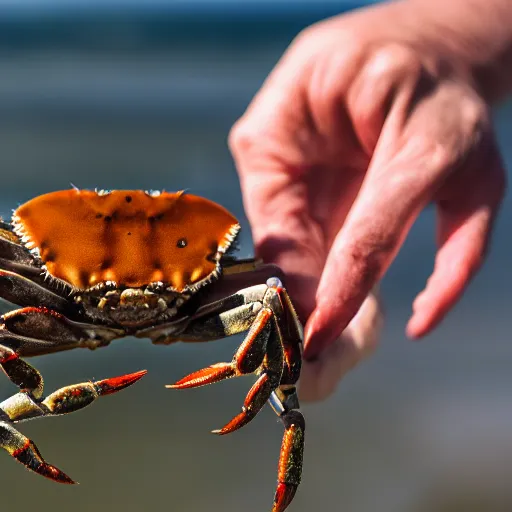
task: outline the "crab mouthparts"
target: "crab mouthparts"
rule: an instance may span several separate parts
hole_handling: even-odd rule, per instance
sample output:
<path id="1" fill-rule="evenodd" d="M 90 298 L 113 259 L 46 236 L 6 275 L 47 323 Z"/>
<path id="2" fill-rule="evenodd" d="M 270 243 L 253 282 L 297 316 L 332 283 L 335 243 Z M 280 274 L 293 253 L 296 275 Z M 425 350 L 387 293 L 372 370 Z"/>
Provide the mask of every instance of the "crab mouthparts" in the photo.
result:
<path id="1" fill-rule="evenodd" d="M 175 302 L 175 297 L 168 294 L 164 296 L 155 292 L 146 289 L 134 288 L 129 288 L 122 290 L 111 290 L 107 292 L 99 298 L 97 305 L 98 309 L 115 309 L 119 308 L 134 309 L 154 309 L 162 311 L 169 307 L 169 302 Z"/>
<path id="2" fill-rule="evenodd" d="M 139 289 L 130 289 L 132 288 L 124 290 L 119 297 L 119 306 L 141 306 L 148 303 L 148 298 L 151 296 L 146 294 L 143 290 Z"/>

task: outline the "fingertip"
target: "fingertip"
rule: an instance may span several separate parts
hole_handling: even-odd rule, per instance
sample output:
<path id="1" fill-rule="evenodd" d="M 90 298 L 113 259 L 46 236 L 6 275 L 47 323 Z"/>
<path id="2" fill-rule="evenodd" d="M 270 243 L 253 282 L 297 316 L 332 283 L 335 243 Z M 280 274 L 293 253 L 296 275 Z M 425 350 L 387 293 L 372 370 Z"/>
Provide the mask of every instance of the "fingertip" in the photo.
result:
<path id="1" fill-rule="evenodd" d="M 418 340 L 431 332 L 442 320 L 456 302 L 460 296 L 462 289 L 454 287 L 453 283 L 450 283 L 448 279 L 440 280 L 436 276 L 432 276 L 427 285 L 427 288 L 419 294 L 413 305 L 413 314 L 407 325 L 406 330 L 407 335 L 413 340 Z"/>
<path id="2" fill-rule="evenodd" d="M 340 326 L 339 329 L 332 328 L 321 309 L 317 308 L 314 311 L 307 322 L 305 327 L 304 342 L 304 351 L 303 355 L 306 360 L 313 361 L 317 359 L 320 353 L 333 343 L 343 330 L 343 326 Z"/>
<path id="3" fill-rule="evenodd" d="M 413 313 L 406 327 L 406 335 L 410 340 L 415 341 L 419 341 L 422 337 L 426 335 L 430 329 L 428 327 L 424 317 Z"/>
<path id="4" fill-rule="evenodd" d="M 406 334 L 411 340 L 416 341 L 424 337 L 428 334 L 438 325 L 459 299 L 467 282 L 465 281 L 457 282 L 451 281 L 447 275 L 445 279 L 441 279 L 437 276 L 433 275 L 430 279 L 426 289 L 419 294 L 413 304 L 413 313 L 406 327 Z"/>
<path id="5" fill-rule="evenodd" d="M 346 298 L 346 294 L 340 294 L 340 291 L 332 287 L 328 287 L 324 286 L 324 292 L 320 284 L 317 294 L 316 307 L 306 323 L 304 339 L 304 357 L 309 360 L 315 359 L 323 351 L 334 343 L 339 337 L 360 309 L 365 300 L 366 295 L 362 295 L 361 290 L 356 294 Z M 322 279 L 325 283 L 325 272 Z"/>
<path id="6" fill-rule="evenodd" d="M 428 303 L 428 285 L 427 290 L 423 290 L 415 299 L 412 306 L 413 312 L 407 324 L 405 331 L 408 338 L 414 341 L 417 341 L 430 331 L 429 320 L 429 315 L 425 313 L 430 309 Z"/>

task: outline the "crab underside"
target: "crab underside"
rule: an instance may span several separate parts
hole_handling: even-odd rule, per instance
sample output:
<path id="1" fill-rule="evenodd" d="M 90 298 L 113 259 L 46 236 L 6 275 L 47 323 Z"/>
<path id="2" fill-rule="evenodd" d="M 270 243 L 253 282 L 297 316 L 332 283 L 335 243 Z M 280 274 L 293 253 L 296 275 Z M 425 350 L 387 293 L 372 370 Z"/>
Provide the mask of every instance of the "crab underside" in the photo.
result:
<path id="1" fill-rule="evenodd" d="M 295 388 L 301 365 L 302 329 L 289 297 L 281 282 L 282 277 L 278 268 L 251 260 L 236 260 L 227 250 L 238 232 L 237 224 L 229 225 L 217 239 L 222 242 L 213 250 L 210 241 L 200 242 L 209 248 L 205 258 L 194 260 L 194 244 L 178 236 L 173 262 L 183 254 L 177 250 L 190 246 L 190 256 L 184 259 L 184 266 L 194 263 L 194 267 L 179 274 L 175 270 L 169 280 L 144 281 L 142 273 L 150 270 L 140 268 L 123 282 L 84 272 L 74 274 L 76 281 L 54 276 L 63 266 L 59 251 L 46 240 L 36 242 L 24 205 L 15 214 L 13 224 L 0 223 L 0 297 L 22 308 L 3 314 L 0 324 L 0 367 L 21 391 L 0 403 L 0 446 L 29 469 L 61 483 L 75 483 L 67 475 L 45 461 L 34 444 L 13 425 L 34 418 L 60 415 L 82 409 L 101 396 L 114 393 L 134 383 L 144 375 L 145 371 L 99 381 L 72 385 L 60 389 L 45 398 L 41 374 L 21 358 L 81 347 L 93 349 L 107 345 L 113 340 L 129 335 L 149 339 L 158 344 L 169 344 L 179 341 L 210 341 L 245 332 L 246 336 L 230 362 L 218 363 L 184 377 L 169 388 L 180 389 L 197 387 L 244 375 L 255 374 L 258 378 L 247 394 L 241 412 L 215 433 L 223 435 L 234 431 L 251 421 L 268 401 L 281 420 L 285 429 L 278 466 L 278 483 L 273 506 L 273 512 L 283 512 L 293 498 L 301 477 L 305 427 Z M 125 206 L 113 211 L 120 216 L 101 214 L 102 233 L 117 233 L 118 225 L 126 236 L 138 235 L 142 226 L 157 237 L 157 214 L 141 220 Z M 113 193 L 107 200 L 113 203 L 122 197 L 132 209 L 146 200 L 139 191 Z M 151 268 L 152 275 L 164 276 L 166 260 Z M 187 220 L 200 209 L 211 206 L 200 203 L 185 211 Z M 112 264 L 104 267 L 104 272 L 121 271 Z M 180 209 L 173 205 L 173 221 L 180 215 Z M 78 194 L 81 201 L 86 192 L 67 191 L 69 195 Z M 77 197 L 64 197 L 73 207 Z M 126 221 L 136 227 L 126 232 Z M 116 244 L 126 243 L 116 235 Z M 86 286 L 76 286 L 82 281 L 88 281 Z M 82 252 L 77 250 L 75 258 L 82 257 Z"/>

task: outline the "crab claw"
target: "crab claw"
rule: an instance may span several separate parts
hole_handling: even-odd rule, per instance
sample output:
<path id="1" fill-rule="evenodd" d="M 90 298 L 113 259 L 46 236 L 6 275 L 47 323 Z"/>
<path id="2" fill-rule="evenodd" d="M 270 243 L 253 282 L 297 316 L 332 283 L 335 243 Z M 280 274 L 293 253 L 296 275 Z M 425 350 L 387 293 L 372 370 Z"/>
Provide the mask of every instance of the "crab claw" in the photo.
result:
<path id="1" fill-rule="evenodd" d="M 273 390 L 274 384 L 268 373 L 263 373 L 254 384 L 249 391 L 244 401 L 241 413 L 236 416 L 222 428 L 211 432 L 215 434 L 224 435 L 235 431 L 250 422 L 257 414 L 265 404 L 269 398 Z"/>
<path id="2" fill-rule="evenodd" d="M 222 380 L 227 379 L 236 375 L 236 371 L 232 363 L 218 363 L 192 373 L 176 382 L 174 385 L 166 385 L 166 388 L 173 389 L 182 389 L 198 387 L 218 382 Z"/>
<path id="3" fill-rule="evenodd" d="M 285 430 L 282 442 L 278 467 L 278 483 L 274 499 L 274 504 L 271 512 L 283 512 L 291 502 L 300 483 L 302 469 L 305 423 L 302 414 L 296 410 L 292 410 L 285 413 L 281 417 Z"/>
<path id="4" fill-rule="evenodd" d="M 93 383 L 99 395 L 107 395 L 115 393 L 133 384 L 147 374 L 147 370 L 143 370 L 138 372 L 117 377 L 110 378 L 99 381 Z"/>
<path id="5" fill-rule="evenodd" d="M 133 384 L 145 375 L 148 371 L 144 370 L 135 373 L 94 382 L 88 382 L 67 386 L 60 389 L 51 394 L 42 402 L 53 415 L 58 415 L 70 413 L 88 406 L 100 396 L 112 394 L 121 390 Z"/>
<path id="6" fill-rule="evenodd" d="M 281 482 L 279 482 L 276 490 L 272 512 L 282 512 L 286 509 L 293 499 L 297 489 L 297 485 L 288 484 Z"/>
<path id="7" fill-rule="evenodd" d="M 4 448 L 9 454 L 28 469 L 54 481 L 66 484 L 77 484 L 72 479 L 63 472 L 54 466 L 49 464 L 44 460 L 35 444 L 10 425 L 0 421 L 0 447 Z"/>

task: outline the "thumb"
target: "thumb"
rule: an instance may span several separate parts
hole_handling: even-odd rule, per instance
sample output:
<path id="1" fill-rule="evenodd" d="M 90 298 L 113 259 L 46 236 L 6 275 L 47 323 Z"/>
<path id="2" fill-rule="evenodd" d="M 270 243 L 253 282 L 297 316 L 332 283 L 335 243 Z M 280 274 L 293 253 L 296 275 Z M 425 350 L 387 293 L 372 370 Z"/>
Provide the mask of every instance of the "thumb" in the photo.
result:
<path id="1" fill-rule="evenodd" d="M 299 399 L 304 402 L 322 401 L 331 395 L 344 375 L 360 362 L 373 353 L 377 346 L 383 324 L 383 313 L 376 286 L 365 300 L 357 313 L 340 337 L 313 361 L 304 360 L 299 385 Z"/>

